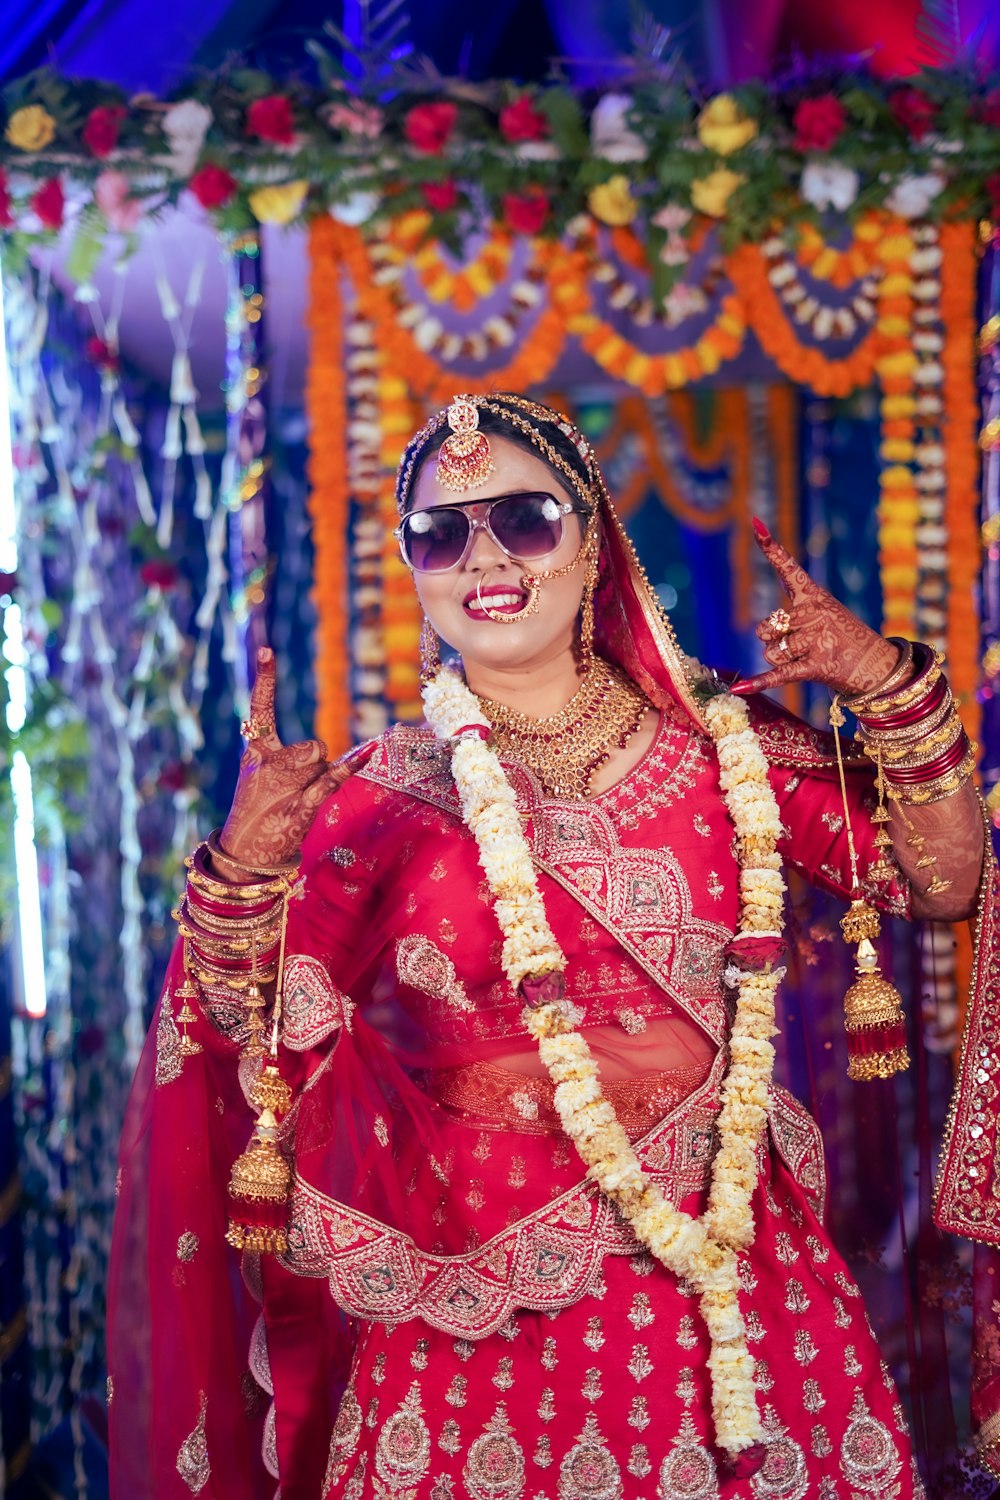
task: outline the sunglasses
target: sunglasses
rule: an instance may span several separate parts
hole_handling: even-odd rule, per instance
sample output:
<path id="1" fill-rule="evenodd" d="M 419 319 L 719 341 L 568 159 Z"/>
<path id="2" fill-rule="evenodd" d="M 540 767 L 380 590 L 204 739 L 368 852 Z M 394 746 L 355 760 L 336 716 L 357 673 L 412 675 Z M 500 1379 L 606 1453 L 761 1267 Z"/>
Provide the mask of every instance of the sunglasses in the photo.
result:
<path id="1" fill-rule="evenodd" d="M 481 529 L 509 556 L 518 560 L 535 560 L 553 551 L 561 544 L 564 533 L 564 518 L 570 513 L 587 514 L 582 508 L 559 500 L 546 492 L 520 492 L 492 500 L 431 507 L 409 512 L 393 534 L 398 539 L 403 559 L 416 572 L 441 572 L 460 566 L 466 559 L 476 532 Z"/>

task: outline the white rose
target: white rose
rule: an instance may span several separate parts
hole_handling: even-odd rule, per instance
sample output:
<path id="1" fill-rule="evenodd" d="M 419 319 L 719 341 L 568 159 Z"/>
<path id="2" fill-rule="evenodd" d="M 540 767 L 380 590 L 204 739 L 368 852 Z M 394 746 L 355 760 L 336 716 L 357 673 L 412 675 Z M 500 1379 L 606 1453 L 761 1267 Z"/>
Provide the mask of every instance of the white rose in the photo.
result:
<path id="1" fill-rule="evenodd" d="M 932 202 L 945 186 L 945 179 L 937 173 L 903 175 L 886 199 L 886 208 L 906 219 L 921 218 L 926 214 Z"/>
<path id="2" fill-rule="evenodd" d="M 596 156 L 619 163 L 645 160 L 647 153 L 646 145 L 636 133 L 628 128 L 626 120 L 633 103 L 632 97 L 627 94 L 611 92 L 600 99 L 591 116 L 591 144 Z"/>
<path id="3" fill-rule="evenodd" d="M 350 227 L 358 227 L 368 221 L 378 209 L 380 202 L 380 195 L 374 192 L 356 191 L 349 196 L 345 202 L 332 204 L 329 215 L 337 221 Z"/>
<path id="4" fill-rule="evenodd" d="M 821 210 L 832 208 L 843 213 L 855 201 L 859 187 L 859 176 L 853 169 L 838 161 L 810 161 L 805 165 L 800 182 L 800 192 L 805 200 Z"/>
<path id="5" fill-rule="evenodd" d="M 201 151 L 206 134 L 214 118 L 212 110 L 206 105 L 194 99 L 185 99 L 171 106 L 163 117 L 162 127 L 170 146 L 171 165 L 178 176 L 189 176 L 193 171 Z"/>

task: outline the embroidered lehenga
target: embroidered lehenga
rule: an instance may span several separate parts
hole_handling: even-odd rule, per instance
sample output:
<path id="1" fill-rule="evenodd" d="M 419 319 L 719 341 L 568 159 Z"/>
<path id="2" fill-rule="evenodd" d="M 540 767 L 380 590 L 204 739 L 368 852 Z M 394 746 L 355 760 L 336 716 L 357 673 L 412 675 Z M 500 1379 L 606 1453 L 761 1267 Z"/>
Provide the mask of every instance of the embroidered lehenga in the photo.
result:
<path id="1" fill-rule="evenodd" d="M 224 1243 L 228 1169 L 246 1143 L 248 1066 L 238 1066 L 245 1013 L 238 1004 L 205 1004 L 198 1056 L 182 1058 L 170 999 L 181 975 L 175 962 L 136 1083 L 122 1151 L 122 1195 L 113 1266 L 111 1345 L 113 1463 L 118 1495 L 265 1497 L 286 1499 L 529 1500 L 790 1500 L 921 1495 L 901 1407 L 854 1282 L 823 1227 L 825 1169 L 816 1125 L 793 1097 L 773 1087 L 753 1206 L 756 1239 L 740 1259 L 741 1296 L 767 1444 L 766 1462 L 751 1478 L 728 1473 L 713 1445 L 705 1331 L 691 1289 L 652 1260 L 591 1181 L 559 1125 L 548 1083 L 500 965 L 499 931 L 474 840 L 462 820 L 445 750 L 427 728 L 395 727 L 372 746 L 365 766 L 320 810 L 302 852 L 303 889 L 289 911 L 281 1066 L 296 1095 L 283 1129 L 294 1178 L 287 1254 L 238 1258 Z M 638 576 L 610 526 L 598 614 L 600 650 L 638 681 L 661 713 L 655 740 L 641 761 L 611 789 L 583 801 L 547 797 L 525 766 L 507 762 L 552 927 L 567 957 L 566 993 L 585 1013 L 581 1027 L 601 1065 L 604 1087 L 645 1168 L 672 1202 L 698 1213 L 710 1173 L 731 1009 L 722 974 L 738 916 L 738 870 L 713 747 L 659 650 Z M 762 699 L 751 706 L 785 827 L 781 853 L 809 878 L 847 898 L 849 878 L 839 782 L 829 742 Z M 865 808 L 872 777 L 851 753 L 846 778 L 863 872 L 877 857 Z M 905 916 L 908 893 L 902 880 L 879 892 L 885 908 Z"/>

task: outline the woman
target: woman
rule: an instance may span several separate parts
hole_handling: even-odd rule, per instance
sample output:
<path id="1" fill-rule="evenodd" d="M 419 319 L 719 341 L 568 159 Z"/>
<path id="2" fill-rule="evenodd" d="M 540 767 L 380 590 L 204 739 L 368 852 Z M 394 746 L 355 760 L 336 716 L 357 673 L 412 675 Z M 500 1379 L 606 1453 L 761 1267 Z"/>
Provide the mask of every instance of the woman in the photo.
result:
<path id="1" fill-rule="evenodd" d="M 317 743 L 283 747 L 274 729 L 274 659 L 262 652 L 237 793 L 224 829 L 193 857 L 177 955 L 134 1091 L 125 1137 L 111 1292 L 112 1459 L 118 1494 L 223 1496 L 342 1497 L 676 1497 L 921 1495 L 901 1409 L 851 1278 L 822 1227 L 825 1173 L 814 1124 L 770 1078 L 774 989 L 780 977 L 781 857 L 845 899 L 868 934 L 872 900 L 891 912 L 955 921 L 975 909 L 984 833 L 967 742 L 931 653 L 880 639 L 808 578 L 759 525 L 758 539 L 789 597 L 761 628 L 771 671 L 728 691 L 681 656 L 619 525 L 588 442 L 559 414 L 514 396 L 459 398 L 412 440 L 399 471 L 400 545 L 425 611 L 426 727 L 397 727 L 333 768 Z M 851 746 L 841 771 L 826 739 L 750 693 L 806 677 L 851 700 L 891 798 L 872 821 L 873 763 Z M 898 1037 L 880 989 L 881 1023 L 854 1038 L 862 1069 L 898 1066 Z M 437 636 L 459 653 L 462 671 L 439 667 Z"/>

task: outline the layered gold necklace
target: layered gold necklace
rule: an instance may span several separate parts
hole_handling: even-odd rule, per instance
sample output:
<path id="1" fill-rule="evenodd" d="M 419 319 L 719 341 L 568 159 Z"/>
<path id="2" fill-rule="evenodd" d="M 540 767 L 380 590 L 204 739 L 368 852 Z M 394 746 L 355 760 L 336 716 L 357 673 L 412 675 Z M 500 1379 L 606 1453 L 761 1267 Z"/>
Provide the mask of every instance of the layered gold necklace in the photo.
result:
<path id="1" fill-rule="evenodd" d="M 589 795 L 593 773 L 608 760 L 614 749 L 623 748 L 638 729 L 649 704 L 637 686 L 622 673 L 601 658 L 596 658 L 573 697 L 559 713 L 539 720 L 486 697 L 479 700 L 485 717 L 491 722 L 493 743 L 500 756 L 522 761 L 537 777 L 546 793 L 555 797 L 584 798 Z"/>

